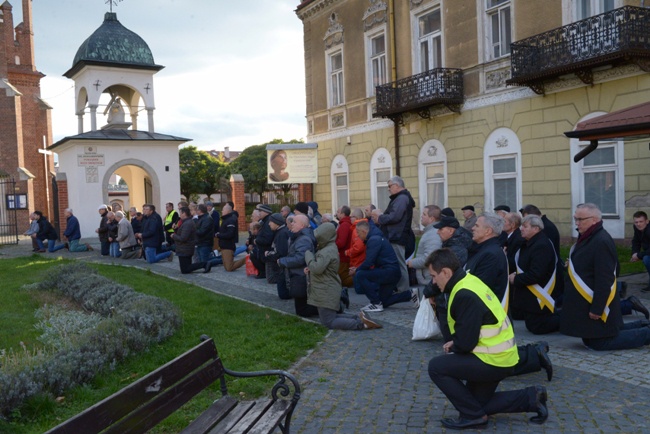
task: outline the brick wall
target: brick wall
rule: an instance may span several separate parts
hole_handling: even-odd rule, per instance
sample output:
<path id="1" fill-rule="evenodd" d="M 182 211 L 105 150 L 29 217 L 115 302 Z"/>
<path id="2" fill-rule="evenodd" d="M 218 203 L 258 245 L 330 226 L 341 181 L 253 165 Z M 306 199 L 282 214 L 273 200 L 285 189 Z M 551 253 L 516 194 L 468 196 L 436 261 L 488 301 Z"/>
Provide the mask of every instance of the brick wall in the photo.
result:
<path id="1" fill-rule="evenodd" d="M 238 222 L 238 227 L 239 231 L 248 231 L 248 226 L 246 222 L 245 207 L 245 184 L 243 176 L 239 174 L 233 174 L 230 178 L 230 183 L 232 191 L 232 200 L 235 206 L 235 210 L 238 210 L 239 215 Z"/>

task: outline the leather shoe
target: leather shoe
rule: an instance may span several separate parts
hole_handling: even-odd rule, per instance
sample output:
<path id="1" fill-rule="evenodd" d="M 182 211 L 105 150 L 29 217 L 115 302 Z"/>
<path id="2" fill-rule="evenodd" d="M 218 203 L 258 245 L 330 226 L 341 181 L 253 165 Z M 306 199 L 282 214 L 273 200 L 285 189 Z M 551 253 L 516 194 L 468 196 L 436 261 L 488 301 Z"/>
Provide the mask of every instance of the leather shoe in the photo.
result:
<path id="1" fill-rule="evenodd" d="M 488 422 L 488 416 L 483 416 L 485 417 L 474 419 L 468 419 L 461 417 L 455 419 L 449 418 L 445 418 L 441 420 L 442 425 L 447 428 L 456 430 L 460 430 L 478 427 L 483 427 L 487 426 Z"/>
<path id="2" fill-rule="evenodd" d="M 544 341 L 540 341 L 535 344 L 539 360 L 540 367 L 546 371 L 548 381 L 551 381 L 553 376 L 553 368 L 552 363 L 547 353 L 549 349 L 548 343 Z"/>
<path id="3" fill-rule="evenodd" d="M 211 262 L 208 261 L 204 267 L 204 273 L 209 273 L 211 270 L 212 266 Z"/>
<path id="4" fill-rule="evenodd" d="M 537 385 L 535 386 L 536 392 L 536 408 L 537 416 L 534 416 L 529 419 L 532 422 L 538 424 L 543 424 L 547 420 L 548 416 L 548 410 L 546 405 L 547 397 L 547 392 L 544 386 Z"/>
<path id="5" fill-rule="evenodd" d="M 631 303 L 631 309 L 633 310 L 641 313 L 645 316 L 646 320 L 650 319 L 650 313 L 648 310 L 636 296 L 631 296 L 626 299 Z"/>

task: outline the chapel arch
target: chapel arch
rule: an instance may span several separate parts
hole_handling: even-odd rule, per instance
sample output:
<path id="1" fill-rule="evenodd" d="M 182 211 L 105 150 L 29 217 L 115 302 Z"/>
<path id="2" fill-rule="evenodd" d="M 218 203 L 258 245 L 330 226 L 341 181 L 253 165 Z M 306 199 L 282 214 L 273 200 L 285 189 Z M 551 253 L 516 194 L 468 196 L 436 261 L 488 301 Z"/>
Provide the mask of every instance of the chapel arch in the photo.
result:
<path id="1" fill-rule="evenodd" d="M 157 203 L 157 198 L 161 198 L 160 186 L 160 182 L 154 169 L 144 161 L 136 159 L 125 159 L 115 163 L 107 168 L 102 180 L 103 198 L 104 203 L 110 203 L 108 188 L 109 180 L 114 173 L 123 178 L 129 187 L 128 196 L 128 200 L 129 206 L 135 206 L 140 212 L 143 204 L 150 203 L 155 205 L 157 210 L 161 210 L 162 203 Z"/>

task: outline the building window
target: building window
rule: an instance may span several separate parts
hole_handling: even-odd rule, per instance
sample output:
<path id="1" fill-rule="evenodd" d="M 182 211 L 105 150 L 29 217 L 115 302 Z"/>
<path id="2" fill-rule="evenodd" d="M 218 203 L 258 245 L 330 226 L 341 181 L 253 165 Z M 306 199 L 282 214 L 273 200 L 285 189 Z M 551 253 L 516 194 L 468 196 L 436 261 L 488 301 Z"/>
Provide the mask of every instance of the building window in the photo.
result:
<path id="1" fill-rule="evenodd" d="M 511 32 L 511 11 L 510 0 L 486 0 L 486 10 L 488 22 L 488 32 L 490 55 L 490 59 L 496 59 L 510 54 L 510 46 L 512 37 Z"/>
<path id="2" fill-rule="evenodd" d="M 521 146 L 519 139 L 513 131 L 507 128 L 499 128 L 491 133 L 486 142 L 484 150 L 484 169 L 485 201 L 484 210 L 490 210 L 499 205 L 507 205 L 513 210 L 520 209 L 522 201 L 522 187 Z"/>
<path id="3" fill-rule="evenodd" d="M 388 188 L 388 182 L 392 174 L 392 158 L 386 148 L 379 148 L 373 155 L 371 159 L 370 169 L 371 183 L 371 200 L 374 205 L 383 211 L 387 207 L 390 200 L 390 194 Z"/>
<path id="4" fill-rule="evenodd" d="M 441 18 L 440 8 L 434 10 L 418 17 L 418 39 L 419 71 L 424 72 L 436 68 L 442 67 Z"/>
<path id="5" fill-rule="evenodd" d="M 368 88 L 367 93 L 370 97 L 375 95 L 375 87 L 387 83 L 386 41 L 384 30 L 379 34 L 375 34 L 367 37 L 367 50 L 368 64 L 367 68 L 368 74 Z"/>
<path id="6" fill-rule="evenodd" d="M 576 5 L 577 8 L 576 15 L 577 20 L 585 19 L 590 17 L 596 15 L 613 10 L 615 7 L 615 0 L 577 0 Z"/>
<path id="7" fill-rule="evenodd" d="M 420 197 L 420 210 L 429 205 L 436 205 L 443 209 L 446 205 L 447 201 L 447 184 L 446 180 L 447 166 L 447 158 L 445 149 L 440 141 L 434 139 L 426 142 L 421 149 L 418 158 L 418 169 L 419 191 L 424 192 Z"/>
<path id="8" fill-rule="evenodd" d="M 329 94 L 329 99 L 330 107 L 335 107 L 344 104 L 343 64 L 343 54 L 341 50 L 335 52 L 328 55 Z"/>
<path id="9" fill-rule="evenodd" d="M 507 205 L 512 209 L 517 209 L 517 183 L 516 156 L 503 156 L 501 157 L 496 157 L 492 159 L 492 188 L 494 200 L 492 205 Z"/>
<path id="10" fill-rule="evenodd" d="M 349 170 L 347 160 L 343 155 L 339 154 L 333 159 L 331 169 L 331 191 L 333 192 L 332 197 L 332 210 L 334 211 L 338 210 L 341 206 L 350 204 L 349 199 Z"/>
<path id="11" fill-rule="evenodd" d="M 584 201 L 598 205 L 601 211 L 605 215 L 618 215 L 617 198 L 617 176 L 618 168 L 616 150 L 615 144 L 607 145 L 599 144 L 598 148 L 585 157 L 582 164 L 584 192 Z"/>
<path id="12" fill-rule="evenodd" d="M 6 205 L 7 209 L 27 209 L 27 194 L 6 194 Z"/>

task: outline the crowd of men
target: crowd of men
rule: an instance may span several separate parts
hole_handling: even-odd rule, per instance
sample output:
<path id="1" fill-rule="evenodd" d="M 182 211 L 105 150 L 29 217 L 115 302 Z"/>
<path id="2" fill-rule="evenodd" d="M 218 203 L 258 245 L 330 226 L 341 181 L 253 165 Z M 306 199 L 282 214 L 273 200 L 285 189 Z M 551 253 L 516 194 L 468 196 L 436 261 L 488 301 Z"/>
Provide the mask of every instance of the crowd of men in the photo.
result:
<path id="1" fill-rule="evenodd" d="M 650 314 L 637 297 L 623 298 L 624 285 L 616 284 L 620 266 L 614 242 L 603 226 L 601 210 L 594 204 L 578 204 L 573 217 L 579 235 L 565 262 L 560 253 L 560 236 L 556 226 L 533 204 L 516 211 L 503 204 L 477 216 L 473 205 L 462 207 L 463 224 L 451 209 L 427 204 L 419 218 L 423 230 L 418 246 L 412 226 L 415 203 L 403 180 L 396 175 L 387 182 L 391 200 L 383 211 L 370 204 L 363 208 L 339 207 L 334 215 L 320 213 L 316 202 L 300 202 L 275 214 L 269 205 L 259 204 L 251 215 L 248 239 L 239 247 L 238 214 L 232 202 L 224 204 L 220 214 L 210 201 L 204 204 L 180 202 L 176 211 L 172 203 L 167 203 L 164 220 L 152 204 L 145 204 L 141 213 L 131 207 L 128 220 L 124 212 L 101 204 L 98 232 L 102 255 L 130 259 L 143 257 L 150 263 L 178 258 L 181 273 L 210 272 L 212 267 L 221 264 L 228 273 L 246 265 L 247 273 L 276 286 L 279 299 L 293 300 L 296 314 L 303 317 L 318 316 L 325 327 L 356 331 L 383 327 L 369 316 L 397 303 L 409 303 L 418 308 L 421 293 L 434 308 L 443 335 L 445 355 L 431 359 L 428 374 L 459 412 L 458 418 L 442 419 L 442 425 L 453 430 L 485 426 L 488 415 L 505 412 L 534 412 L 531 422 L 542 424 L 548 416 L 546 388 L 538 385 L 515 391 L 495 392 L 500 381 L 509 376 L 544 370 L 550 382 L 554 373 L 546 341 L 517 347 L 511 321 L 522 320 L 529 331 L 537 336 L 557 332 L 580 338 L 592 350 L 617 350 L 650 345 Z M 51 251 L 69 247 L 70 251 L 93 250 L 88 244 L 80 244 L 79 223 L 71 209 L 67 210 L 66 244 L 56 245 L 56 233 L 42 213 L 34 212 L 30 229 L 36 251 Z M 631 262 L 642 261 L 650 274 L 650 227 L 646 213 L 635 212 Z M 366 296 L 369 303 L 357 314 L 345 313 L 349 305 L 349 289 Z M 637 310 L 646 318 L 624 323 L 621 316 Z"/>

